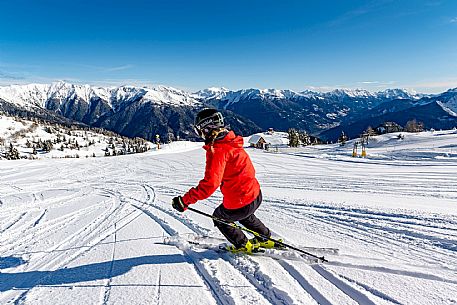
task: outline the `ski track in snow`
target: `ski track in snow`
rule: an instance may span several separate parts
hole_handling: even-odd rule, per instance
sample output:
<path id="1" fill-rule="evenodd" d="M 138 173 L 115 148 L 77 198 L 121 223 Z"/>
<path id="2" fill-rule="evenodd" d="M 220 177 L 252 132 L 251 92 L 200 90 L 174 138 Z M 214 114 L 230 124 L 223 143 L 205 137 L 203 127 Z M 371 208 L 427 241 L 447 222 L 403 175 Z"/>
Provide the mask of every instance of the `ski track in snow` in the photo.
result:
<path id="1" fill-rule="evenodd" d="M 363 164 L 251 151 L 264 191 L 264 202 L 258 214 L 275 232 L 286 237 L 286 241 L 298 245 L 311 241 L 310 247 L 341 247 L 340 256 L 329 255 L 330 264 L 308 265 L 300 261 L 220 254 L 208 249 L 197 249 L 188 245 L 174 246 L 161 244 L 162 237 L 189 234 L 220 236 L 210 220 L 190 212 L 180 213 L 172 209 L 169 203 L 172 197 L 183 193 L 197 182 L 203 172 L 203 153 L 198 150 L 187 153 L 155 156 L 151 154 L 89 160 L 50 160 L 37 162 L 21 161 L 0 163 L 0 178 L 8 183 L 0 187 L 0 259 L 20 257 L 25 263 L 0 270 L 0 304 L 67 304 L 80 298 L 90 303 L 105 304 L 119 303 L 128 291 L 122 287 L 151 287 L 137 290 L 129 296 L 131 303 L 171 304 L 170 289 L 176 286 L 174 300 L 181 303 L 222 304 L 440 304 L 457 302 L 456 294 L 444 294 L 457 288 L 457 213 L 423 212 L 415 209 L 371 206 L 368 200 L 384 195 L 432 201 L 436 203 L 457 199 L 455 167 L 425 167 L 416 172 L 400 165 L 368 164 L 372 173 L 369 180 L 361 174 L 367 172 Z M 142 258 L 137 245 L 143 245 L 146 252 L 174 263 L 160 263 L 159 258 L 122 272 L 124 260 Z M 416 297 L 406 291 L 403 295 L 390 287 L 405 286 L 405 277 L 414 285 L 430 286 L 438 292 Z M 91 264 L 90 256 L 102 267 L 93 275 L 71 276 L 68 283 L 58 275 Z M 358 202 L 333 202 L 341 191 L 367 196 L 363 205 Z M 202 202 L 195 207 L 210 213 L 220 202 L 220 193 Z M 309 200 L 307 193 L 317 190 L 336 193 L 328 199 Z M 146 283 L 137 282 L 140 276 L 136 271 L 147 267 L 150 273 Z M 139 238 L 121 239 L 119 233 L 129 231 Z M 175 268 L 184 265 L 191 268 L 184 273 Z M 377 275 L 368 282 L 366 274 Z M 143 226 L 153 228 L 145 232 Z M 323 197 L 317 191 L 314 196 Z"/>
<path id="2" fill-rule="evenodd" d="M 108 303 L 110 293 L 111 289 L 112 276 L 113 276 L 114 261 L 116 256 L 116 250 L 117 236 L 116 223 L 114 223 L 114 242 L 112 247 L 112 253 L 108 276 L 109 277 L 106 281 L 105 290 L 103 294 L 103 303 L 104 305 Z"/>
<path id="3" fill-rule="evenodd" d="M 211 291 L 217 302 L 217 304 L 226 305 L 231 304 L 235 304 L 233 300 L 229 299 L 224 293 L 222 289 L 217 284 L 217 279 L 211 277 L 211 276 L 201 263 L 202 257 L 195 253 L 187 249 L 183 249 L 183 251 L 186 255 L 188 261 L 194 265 L 196 270 L 200 276 L 204 281 Z M 149 192 L 147 192 L 147 197 L 146 202 L 148 205 L 146 208 L 136 207 L 148 216 L 153 220 L 158 223 L 169 236 L 177 235 L 179 233 L 173 229 L 166 221 L 158 217 L 153 213 L 149 211 L 149 208 L 153 206 L 155 195 L 152 197 Z M 153 188 L 144 188 L 149 191 L 153 191 Z"/>

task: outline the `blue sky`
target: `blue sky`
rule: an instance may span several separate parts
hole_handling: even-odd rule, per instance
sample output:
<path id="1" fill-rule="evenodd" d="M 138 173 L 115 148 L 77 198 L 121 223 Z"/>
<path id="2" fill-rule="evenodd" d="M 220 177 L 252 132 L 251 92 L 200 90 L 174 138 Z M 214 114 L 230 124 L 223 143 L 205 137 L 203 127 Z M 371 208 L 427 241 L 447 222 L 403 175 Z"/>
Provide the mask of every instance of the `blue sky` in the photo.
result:
<path id="1" fill-rule="evenodd" d="M 374 91 L 397 87 L 414 89 L 420 92 L 440 92 L 457 86 L 457 0 L 305 1 L 236 0 L 224 1 L 131 0 L 127 1 L 107 0 L 76 1 L 48 0 L 0 0 L 0 84 L 28 83 L 33 82 L 47 83 L 57 80 L 100 85 L 115 85 L 126 84 L 139 85 L 162 84 L 193 91 L 213 86 L 233 89 L 246 88 L 286 88 L 295 90 L 312 89 L 326 91 L 335 88 L 363 88 Z"/>

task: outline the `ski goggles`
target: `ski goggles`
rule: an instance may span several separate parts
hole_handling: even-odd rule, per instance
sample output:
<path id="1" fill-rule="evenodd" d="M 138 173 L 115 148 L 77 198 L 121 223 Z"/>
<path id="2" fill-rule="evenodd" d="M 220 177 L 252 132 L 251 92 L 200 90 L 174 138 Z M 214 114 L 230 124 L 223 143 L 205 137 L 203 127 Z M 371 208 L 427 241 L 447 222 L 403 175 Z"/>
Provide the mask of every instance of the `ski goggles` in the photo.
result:
<path id="1" fill-rule="evenodd" d="M 195 125 L 193 125 L 194 130 L 198 137 L 199 136 L 201 138 L 205 138 L 203 133 L 202 130 Z"/>

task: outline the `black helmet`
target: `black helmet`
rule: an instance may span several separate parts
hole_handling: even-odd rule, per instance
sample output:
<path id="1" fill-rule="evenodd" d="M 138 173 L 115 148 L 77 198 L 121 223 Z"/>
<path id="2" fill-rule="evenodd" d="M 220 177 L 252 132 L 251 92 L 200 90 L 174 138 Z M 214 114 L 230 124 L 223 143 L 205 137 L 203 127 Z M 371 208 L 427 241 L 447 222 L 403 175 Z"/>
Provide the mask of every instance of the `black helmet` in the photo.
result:
<path id="1" fill-rule="evenodd" d="M 205 139 L 208 134 L 212 131 L 216 129 L 225 127 L 224 119 L 221 113 L 215 109 L 206 108 L 200 111 L 196 116 L 194 124 L 194 128 L 197 134 L 201 137 Z"/>

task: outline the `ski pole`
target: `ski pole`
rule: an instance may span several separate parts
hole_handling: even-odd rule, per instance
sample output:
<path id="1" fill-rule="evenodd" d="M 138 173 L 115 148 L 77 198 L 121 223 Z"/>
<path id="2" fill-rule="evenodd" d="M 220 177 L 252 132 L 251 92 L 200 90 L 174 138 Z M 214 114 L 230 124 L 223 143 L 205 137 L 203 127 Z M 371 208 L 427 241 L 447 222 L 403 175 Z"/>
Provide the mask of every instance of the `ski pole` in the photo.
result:
<path id="1" fill-rule="evenodd" d="M 254 235 L 254 236 L 269 240 L 284 247 L 286 247 L 292 249 L 296 251 L 304 254 L 308 256 L 313 257 L 323 262 L 327 262 L 329 261 L 324 258 L 324 256 L 320 257 L 288 244 L 284 243 L 281 241 L 266 236 L 254 231 L 242 226 L 240 226 L 234 223 L 231 223 L 219 218 L 196 209 L 189 207 L 187 207 L 187 209 L 194 212 L 199 214 L 210 218 L 219 223 L 248 232 Z"/>

